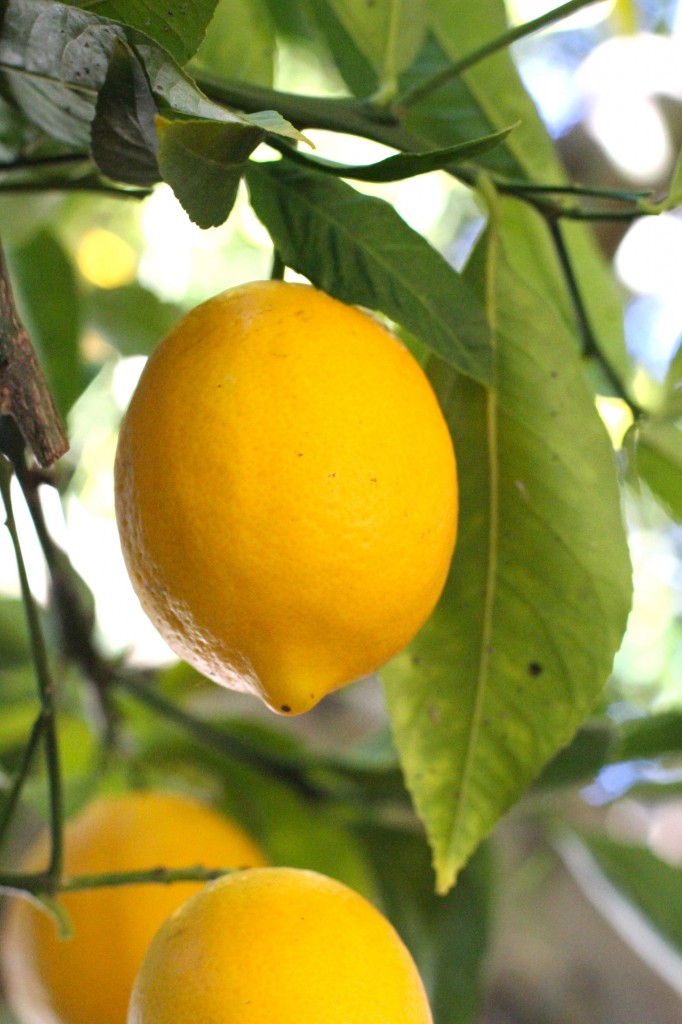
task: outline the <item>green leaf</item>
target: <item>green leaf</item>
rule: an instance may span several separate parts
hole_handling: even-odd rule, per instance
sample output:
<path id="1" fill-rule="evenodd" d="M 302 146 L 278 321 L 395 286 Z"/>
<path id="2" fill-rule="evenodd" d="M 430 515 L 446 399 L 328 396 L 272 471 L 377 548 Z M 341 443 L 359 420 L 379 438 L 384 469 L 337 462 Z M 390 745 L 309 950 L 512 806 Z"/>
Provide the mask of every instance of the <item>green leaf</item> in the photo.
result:
<path id="1" fill-rule="evenodd" d="M 360 833 L 376 874 L 380 905 L 412 953 L 425 986 L 433 1014 L 435 1024 L 471 1024 L 478 1005 L 484 956 L 487 950 L 491 912 L 491 873 L 487 849 L 482 848 L 463 872 L 456 887 L 446 897 L 435 895 L 433 885 L 433 875 L 427 846 L 422 835 L 387 827 L 361 828 Z"/>
<path id="2" fill-rule="evenodd" d="M 99 91 L 91 133 L 91 147 L 93 158 L 100 172 L 114 180 L 133 185 L 150 186 L 159 181 L 159 169 L 156 158 L 157 138 L 154 126 L 156 107 L 145 72 L 131 47 L 122 40 L 117 40 L 113 48 L 104 83 Z"/>
<path id="3" fill-rule="evenodd" d="M 191 4 L 182 0 L 65 0 L 70 5 L 141 31 L 169 53 L 181 65 L 186 63 L 199 47 L 217 4 L 217 0 L 192 0 Z"/>
<path id="4" fill-rule="evenodd" d="M 31 656 L 30 644 L 26 624 L 24 606 L 21 600 L 8 598 L 0 600 L 0 668 L 13 667 L 29 661 Z M 4 696 L 0 689 L 0 704 Z"/>
<path id="5" fill-rule="evenodd" d="M 632 379 L 633 369 L 626 350 L 623 328 L 623 306 L 617 284 L 596 245 L 592 229 L 587 225 L 563 221 L 560 230 L 597 343 L 615 377 L 626 385 Z M 531 288 L 540 286 L 568 329 L 575 337 L 577 346 L 582 348 L 583 340 L 579 335 L 576 314 L 554 244 L 551 239 L 546 224 L 537 212 L 521 201 L 507 200 L 505 204 L 505 223 L 515 270 Z"/>
<path id="6" fill-rule="evenodd" d="M 431 349 L 474 378 L 485 383 L 490 379 L 490 357 L 489 332 L 481 305 L 458 273 L 416 232 L 409 228 L 388 203 L 361 194 L 342 182 L 275 162 L 249 165 L 247 180 L 254 209 L 269 231 L 285 263 L 308 278 L 315 285 L 343 301 L 378 310 L 405 327 Z"/>
<path id="7" fill-rule="evenodd" d="M 275 112 L 268 111 L 248 117 L 209 100 L 170 56 L 147 36 L 76 8 L 45 0 L 7 0 L 0 42 L 0 70 L 6 74 L 13 95 L 27 116 L 51 136 L 71 145 L 87 147 L 98 93 L 105 81 L 115 42 L 127 39 L 140 58 L 156 101 L 166 111 L 201 119 L 241 125 L 246 129 L 257 128 L 300 141 L 304 137 Z M 114 130 L 110 115 L 107 128 Z M 60 39 L 60 45 L 55 47 L 54 38 Z M 125 136 L 125 126 L 119 132 Z"/>
<path id="8" fill-rule="evenodd" d="M 85 308 L 85 320 L 123 355 L 149 354 L 180 317 L 182 310 L 176 304 L 162 301 L 150 291 L 137 284 L 132 284 L 112 289 L 95 289 L 88 297 Z"/>
<path id="9" fill-rule="evenodd" d="M 559 752 L 545 767 L 536 783 L 538 787 L 543 788 L 584 784 L 592 779 L 606 765 L 613 761 L 614 731 L 612 725 L 594 722 L 587 725 L 578 731 L 570 744 Z"/>
<path id="10" fill-rule="evenodd" d="M 268 86 L 273 84 L 276 39 L 273 22 L 264 0 L 251 0 L 247 3 L 236 3 L 232 0 L 219 0 L 209 29 L 194 58 L 196 65 L 200 70 L 229 80 L 246 81 L 253 84 Z"/>
<path id="11" fill-rule="evenodd" d="M 664 383 L 664 400 L 661 412 L 662 418 L 676 419 L 682 417 L 682 340 L 678 346 L 670 362 Z"/>
<path id="12" fill-rule="evenodd" d="M 2 29 L 0 36 L 0 68 L 6 75 L 11 93 L 28 118 L 55 139 L 77 146 L 87 146 L 89 138 L 89 124 L 93 115 L 96 90 L 103 82 L 111 46 L 119 31 L 114 27 L 74 8 L 44 0 L 9 0 L 4 7 Z M 59 39 L 62 45 L 55 46 L 55 39 Z"/>
<path id="13" fill-rule="evenodd" d="M 674 422 L 652 419 L 642 421 L 632 428 L 626 440 L 627 446 L 633 454 L 634 466 L 639 476 L 643 479 L 671 516 L 678 522 L 682 522 L 682 427 Z"/>
<path id="14" fill-rule="evenodd" d="M 613 760 L 624 760 L 642 758 L 648 759 L 682 752 L 682 711 L 673 710 L 666 712 L 661 712 L 626 722 L 620 726 L 618 737 L 613 753 Z"/>
<path id="15" fill-rule="evenodd" d="M 519 127 L 506 138 L 500 146 L 478 157 L 476 163 L 507 178 L 554 185 L 565 182 L 565 175 L 550 138 L 525 89 L 508 52 L 503 51 L 485 59 L 406 109 L 405 126 L 418 141 L 419 148 L 440 147 L 488 135 L 520 121 Z M 562 223 L 567 252 L 579 285 L 596 344 L 616 377 L 626 386 L 633 375 L 624 340 L 622 300 L 613 275 L 597 244 L 592 228 L 585 223 Z M 504 0 L 487 0 L 474 6 L 462 0 L 429 0 L 428 11 L 435 37 L 430 37 L 416 64 L 405 75 L 400 85 L 406 94 L 504 32 L 507 28 Z M 524 261 L 524 250 L 529 249 L 531 273 L 553 278 L 553 298 L 577 337 L 576 317 L 559 263 L 545 227 L 534 212 L 518 203 L 519 233 L 516 241 L 519 262 Z"/>
<path id="16" fill-rule="evenodd" d="M 413 62 L 423 42 L 426 30 L 424 0 L 373 0 L 372 4 L 364 0 L 324 0 L 332 9 L 359 50 L 374 68 L 379 77 L 380 89 L 385 86 L 395 88 L 398 75 Z"/>
<path id="17" fill-rule="evenodd" d="M 187 121 L 165 122 L 158 120 L 160 140 L 158 162 L 164 180 L 170 184 L 176 196 L 192 220 L 202 229 L 222 225 L 231 211 L 248 156 L 263 138 L 263 133 L 257 129 L 234 125 L 219 124 L 209 121 Z"/>
<path id="18" fill-rule="evenodd" d="M 441 149 L 418 153 L 399 153 L 376 162 L 362 165 L 345 165 L 310 156 L 305 156 L 295 149 L 284 144 L 274 143 L 274 147 L 284 156 L 312 170 L 317 170 L 334 176 L 369 182 L 381 183 L 402 180 L 436 170 L 443 169 L 456 163 L 468 160 L 498 146 L 513 129 L 513 126 L 496 133 Z"/>
<path id="19" fill-rule="evenodd" d="M 614 899 L 608 890 L 608 883 L 646 918 L 657 932 L 677 953 L 676 975 L 679 982 L 682 966 L 682 870 L 665 862 L 643 847 L 612 840 L 603 835 L 583 832 L 578 836 L 573 836 L 567 847 L 568 862 L 579 882 L 583 882 L 588 895 L 598 898 L 598 906 L 612 921 L 627 922 L 623 937 L 638 940 L 634 929 L 641 929 L 641 923 L 624 917 L 614 905 Z M 594 876 L 594 864 L 602 875 L 601 886 Z"/>
<path id="20" fill-rule="evenodd" d="M 317 31 L 320 43 L 328 47 L 332 60 L 351 93 L 362 98 L 376 94 L 379 84 L 379 78 L 371 62 L 359 48 L 338 17 L 332 5 L 326 0 L 302 0 L 311 25 Z M 282 4 L 275 0 L 267 0 L 275 11 L 281 11 Z M 292 11 L 292 5 L 286 3 L 287 12 Z M 279 16 L 280 25 L 283 19 Z"/>
<path id="21" fill-rule="evenodd" d="M 87 383 L 87 375 L 80 356 L 79 343 L 81 320 L 81 302 L 72 265 L 61 244 L 51 232 L 43 230 L 31 237 L 26 244 L 9 252 L 8 257 L 19 312 L 35 346 L 52 391 L 62 415 L 68 411 Z"/>
<path id="22" fill-rule="evenodd" d="M 506 145 L 516 164 L 530 180 L 545 182 L 562 182 L 564 175 L 549 136 L 531 99 L 522 83 L 508 49 L 503 49 L 474 65 L 461 76 L 481 114 L 492 130 L 500 130 L 506 125 L 519 123 L 519 129 L 507 139 Z M 474 6 L 467 0 L 427 0 L 428 19 L 439 45 L 449 61 L 456 62 L 508 31 L 508 26 L 504 0 L 480 0 Z"/>
<path id="23" fill-rule="evenodd" d="M 626 624 L 631 595 L 631 575 L 612 450 L 584 377 L 572 340 L 544 292 L 534 290 L 513 269 L 502 218 L 501 239 L 486 237 L 469 271 L 485 289 L 497 346 L 497 387 L 488 391 L 434 360 L 431 373 L 451 428 L 458 457 L 460 484 L 460 535 L 444 595 L 432 618 L 411 646 L 384 669 L 389 712 L 407 783 L 433 849 L 439 889 L 446 892 L 475 847 L 557 752 L 567 743 L 593 707 L 607 679 Z"/>
<path id="24" fill-rule="evenodd" d="M 505 122 L 490 118 L 463 76 L 457 76 L 404 111 L 405 127 L 418 142 L 420 150 L 464 143 L 473 138 L 483 137 L 503 128 Z M 433 35 L 429 35 L 417 60 L 401 77 L 401 92 L 407 94 L 451 66 L 452 61 L 444 49 Z M 508 147 L 504 145 L 483 156 L 477 163 L 512 178 L 525 178 L 523 170 Z"/>

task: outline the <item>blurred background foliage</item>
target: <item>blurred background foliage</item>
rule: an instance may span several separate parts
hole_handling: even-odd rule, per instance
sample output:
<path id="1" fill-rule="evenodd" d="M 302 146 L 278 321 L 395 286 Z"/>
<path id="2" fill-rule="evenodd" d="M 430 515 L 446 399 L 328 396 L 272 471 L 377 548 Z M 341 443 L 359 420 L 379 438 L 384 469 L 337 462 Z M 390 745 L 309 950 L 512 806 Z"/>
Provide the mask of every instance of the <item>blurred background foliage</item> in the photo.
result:
<path id="1" fill-rule="evenodd" d="M 380 900 L 415 952 L 430 992 L 437 1024 L 682 1023 L 682 498 L 679 449 L 660 431 L 634 450 L 629 408 L 618 398 L 599 398 L 599 408 L 618 453 L 635 580 L 635 600 L 626 636 L 599 712 L 483 845 L 448 897 L 435 897 L 427 850 L 413 819 L 387 735 L 381 688 L 373 678 L 331 697 L 302 720 L 282 726 L 247 700 L 224 696 L 171 656 L 138 607 L 122 564 L 112 506 L 112 467 L 118 423 L 148 354 L 183 310 L 233 284 L 270 275 L 272 243 L 241 192 L 226 225 L 204 231 L 194 226 L 166 184 L 142 200 L 69 192 L 0 193 L 0 223 L 20 312 L 38 350 L 73 444 L 42 501 L 50 532 L 84 582 L 96 612 L 94 635 L 102 653 L 159 673 L 153 697 L 134 680 L 116 692 L 117 746 L 100 743 L 112 722 L 96 688 L 83 689 L 75 662 L 59 668 L 61 750 L 68 812 L 74 811 L 96 790 L 155 782 L 204 795 L 240 819 L 259 837 L 274 861 L 317 867 Z M 665 189 L 682 143 L 682 6 L 673 0 L 594 4 L 572 19 L 522 41 L 512 52 L 573 179 L 597 185 Z M 676 209 L 654 218 L 598 225 L 599 240 L 613 264 L 624 306 L 627 346 L 638 365 L 640 394 L 656 395 L 680 368 L 682 217 Z M 315 12 L 302 19 L 301 6 L 252 1 L 244 18 L 231 21 L 231 4 L 224 0 L 216 14 L 231 30 L 210 35 L 195 61 L 208 74 L 218 67 L 286 91 L 337 97 L 346 91 L 337 69 L 344 52 L 326 53 Z M 5 530 L 0 536 L 0 797 L 7 798 L 35 713 L 35 686 L 12 546 Z M 403 182 L 356 187 L 386 199 L 456 265 L 461 265 L 484 221 L 472 193 L 441 171 Z M 47 813 L 44 772 L 33 772 L 1 850 L 4 867 Z M 48 638 L 61 628 L 49 610 L 44 556 L 18 491 L 14 506 L 31 585 L 42 607 Z M 386 149 L 365 140 L 311 131 L 327 157 L 353 164 L 379 159 Z M 508 0 L 511 23 L 522 23 L 553 6 L 540 0 Z M 354 69 L 368 93 L 375 82 L 370 64 Z"/>

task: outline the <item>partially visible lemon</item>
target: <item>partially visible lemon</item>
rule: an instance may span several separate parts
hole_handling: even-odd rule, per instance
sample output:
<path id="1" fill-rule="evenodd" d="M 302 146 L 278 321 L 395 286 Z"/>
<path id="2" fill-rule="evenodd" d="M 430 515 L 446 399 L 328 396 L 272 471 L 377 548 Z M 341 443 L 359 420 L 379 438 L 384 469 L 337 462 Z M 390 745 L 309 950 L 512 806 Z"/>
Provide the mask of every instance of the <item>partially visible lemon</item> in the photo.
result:
<path id="1" fill-rule="evenodd" d="M 127 1024 L 339 1024 L 432 1024 L 427 998 L 414 961 L 393 927 L 372 904 L 343 884 L 314 872 L 289 868 L 256 868 L 231 874 L 208 886 L 170 917 L 155 936 L 134 986 Z"/>
<path id="2" fill-rule="evenodd" d="M 60 940 L 53 920 L 23 898 L 11 899 L 1 936 L 3 985 L 8 999 L 22 1024 L 123 1024 L 134 978 L 154 933 L 171 912 L 202 887 L 201 883 L 175 883 L 102 888 L 62 894 L 59 898 L 72 923 L 73 938 Z M 139 791 L 96 799 L 65 826 L 65 875 L 94 874 L 169 867 L 239 867 L 265 864 L 264 854 L 240 826 L 208 806 L 179 795 L 155 791 Z M 27 858 L 25 870 L 44 870 L 48 857 L 48 839 L 42 838 Z"/>
<path id="3" fill-rule="evenodd" d="M 116 506 L 121 543 L 130 576 L 144 609 L 174 651 L 212 679 L 228 687 L 258 694 L 277 712 L 304 712 L 329 692 L 374 671 L 407 644 L 429 616 L 444 586 L 455 542 L 458 504 L 456 469 L 452 441 L 433 390 L 418 363 L 396 337 L 371 316 L 306 285 L 270 281 L 233 288 L 200 305 L 179 322 L 149 359 L 122 425 L 115 464 Z"/>

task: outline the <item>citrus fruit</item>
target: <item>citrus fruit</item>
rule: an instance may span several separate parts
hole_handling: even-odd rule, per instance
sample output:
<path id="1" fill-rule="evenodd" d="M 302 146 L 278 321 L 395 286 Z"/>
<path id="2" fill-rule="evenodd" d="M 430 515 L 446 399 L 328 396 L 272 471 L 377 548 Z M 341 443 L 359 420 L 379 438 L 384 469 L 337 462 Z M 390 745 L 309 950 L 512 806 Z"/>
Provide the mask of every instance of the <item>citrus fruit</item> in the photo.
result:
<path id="1" fill-rule="evenodd" d="M 216 1024 L 431 1024 L 429 1005 L 416 966 L 394 928 L 370 902 L 341 883 L 309 870 L 279 868 L 256 868 L 228 875 L 204 888 L 166 921 L 151 944 L 135 983 L 128 1016 L 128 1024 L 185 1024 L 189 1021 Z"/>
<path id="2" fill-rule="evenodd" d="M 63 894 L 59 899 L 72 922 L 73 938 L 60 940 L 53 919 L 21 897 L 11 900 L 2 934 L 3 981 L 8 998 L 22 1024 L 123 1024 L 134 978 L 154 933 L 166 917 L 202 885 L 182 882 L 93 889 Z M 65 826 L 64 869 L 66 876 L 164 867 L 227 867 L 265 864 L 265 858 L 253 840 L 235 823 L 208 806 L 182 796 L 154 791 L 142 791 L 96 799 Z M 25 870 L 42 870 L 48 863 L 48 841 L 43 836 L 28 856 Z"/>
<path id="3" fill-rule="evenodd" d="M 143 608 L 174 651 L 219 684 L 260 695 L 272 709 L 285 713 L 304 712 L 330 691 L 371 673 L 407 644 L 432 611 L 444 585 L 455 542 L 458 497 L 455 461 L 450 435 L 433 390 L 417 361 L 392 333 L 370 315 L 305 284 L 264 281 L 235 287 L 198 306 L 183 318 L 150 356 L 122 424 L 115 463 L 116 510 L 123 555 Z"/>

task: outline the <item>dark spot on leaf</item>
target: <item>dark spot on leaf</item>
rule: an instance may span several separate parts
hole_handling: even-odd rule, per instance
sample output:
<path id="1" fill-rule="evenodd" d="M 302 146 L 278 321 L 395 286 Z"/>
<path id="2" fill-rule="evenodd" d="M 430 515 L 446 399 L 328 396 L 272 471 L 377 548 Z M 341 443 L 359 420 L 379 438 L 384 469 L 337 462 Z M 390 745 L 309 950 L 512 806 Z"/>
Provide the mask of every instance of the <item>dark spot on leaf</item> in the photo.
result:
<path id="1" fill-rule="evenodd" d="M 543 666 L 539 663 L 535 661 L 531 661 L 528 666 L 528 672 L 531 676 L 536 677 L 540 675 L 543 671 Z"/>
<path id="2" fill-rule="evenodd" d="M 282 704 L 280 710 L 285 713 L 290 713 L 291 709 L 289 705 L 286 705 Z"/>

